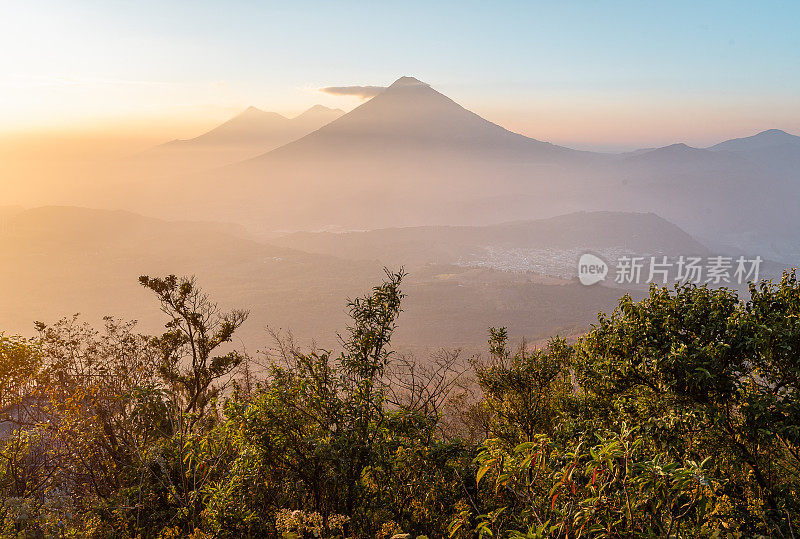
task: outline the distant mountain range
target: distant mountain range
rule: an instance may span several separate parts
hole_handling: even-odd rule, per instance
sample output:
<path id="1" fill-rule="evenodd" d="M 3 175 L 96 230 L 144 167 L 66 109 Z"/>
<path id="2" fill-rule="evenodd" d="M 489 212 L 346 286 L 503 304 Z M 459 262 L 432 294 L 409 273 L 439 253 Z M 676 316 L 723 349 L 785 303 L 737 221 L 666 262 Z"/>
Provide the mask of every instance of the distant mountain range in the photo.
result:
<path id="1" fill-rule="evenodd" d="M 199 136 L 188 140 L 175 140 L 161 146 L 172 149 L 183 148 L 219 147 L 224 146 L 253 149 L 265 152 L 288 143 L 318 129 L 343 115 L 344 111 L 328 108 L 321 105 L 315 105 L 296 117 L 289 119 L 277 113 L 264 111 L 252 106 L 226 122 Z"/>
<path id="2" fill-rule="evenodd" d="M 220 166 L 249 158 L 282 146 L 318 129 L 343 115 L 345 111 L 315 105 L 294 118 L 288 118 L 277 113 L 264 111 L 252 106 L 229 120 L 205 133 L 190 139 L 170 141 L 150 150 L 139 156 L 138 162 L 144 165 L 151 165 L 152 169 L 162 175 L 164 171 L 174 174 Z"/>
<path id="3" fill-rule="evenodd" d="M 800 261 L 800 231 L 792 202 L 800 196 L 800 138 L 776 129 L 702 149 L 681 144 L 617 155 L 577 151 L 513 133 L 474 114 L 417 79 L 404 76 L 364 104 L 334 119 L 335 110 L 319 122 L 321 126 L 279 147 L 225 167 L 160 179 L 149 186 L 138 183 L 129 189 L 114 191 L 115 203 L 131 209 L 182 218 L 204 218 L 240 222 L 258 231 L 305 230 L 334 226 L 350 230 L 427 225 L 481 225 L 518 220 L 539 219 L 579 211 L 655 212 L 713 246 L 749 251 L 788 262 Z M 185 144 L 202 149 L 208 141 L 235 141 L 255 123 L 277 121 L 272 114 L 252 112 Z"/>

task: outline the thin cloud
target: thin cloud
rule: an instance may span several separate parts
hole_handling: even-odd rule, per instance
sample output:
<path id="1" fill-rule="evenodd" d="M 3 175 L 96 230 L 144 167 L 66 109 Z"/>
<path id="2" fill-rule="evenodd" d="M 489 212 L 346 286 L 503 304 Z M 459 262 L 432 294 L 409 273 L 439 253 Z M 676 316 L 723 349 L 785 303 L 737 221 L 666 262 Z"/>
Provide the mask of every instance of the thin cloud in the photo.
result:
<path id="1" fill-rule="evenodd" d="M 354 96 L 363 99 L 368 99 L 373 97 L 384 90 L 385 90 L 385 87 L 377 86 L 336 86 L 332 87 L 327 87 L 319 89 L 319 91 L 332 95 L 341 96 Z"/>

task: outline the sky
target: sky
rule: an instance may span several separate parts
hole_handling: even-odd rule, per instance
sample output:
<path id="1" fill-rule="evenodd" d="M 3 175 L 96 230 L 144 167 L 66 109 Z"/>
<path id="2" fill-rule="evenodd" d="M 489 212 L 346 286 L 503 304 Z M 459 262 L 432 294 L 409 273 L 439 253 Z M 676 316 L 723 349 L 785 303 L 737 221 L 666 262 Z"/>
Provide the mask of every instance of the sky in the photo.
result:
<path id="1" fill-rule="evenodd" d="M 303 2 L 183 1 L 80 1 L 0 0 L 0 138 L 78 132 L 97 137 L 137 134 L 152 141 L 193 137 L 250 105 L 292 116 L 317 103 L 349 110 L 361 103 L 360 97 L 324 94 L 319 88 L 352 85 L 383 86 L 404 75 L 416 76 L 471 110 L 510 129 L 543 140 L 589 149 L 625 149 L 681 142 L 701 146 L 775 127 L 800 134 L 800 2 L 675 1 L 475 2 L 360 2 L 338 1 Z"/>

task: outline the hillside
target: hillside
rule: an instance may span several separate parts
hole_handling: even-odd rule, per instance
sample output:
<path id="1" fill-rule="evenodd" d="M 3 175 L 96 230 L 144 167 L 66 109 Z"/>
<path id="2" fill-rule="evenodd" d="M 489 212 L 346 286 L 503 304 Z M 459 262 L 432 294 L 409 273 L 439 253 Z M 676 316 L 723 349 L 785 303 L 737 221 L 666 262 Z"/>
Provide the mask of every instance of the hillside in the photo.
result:
<path id="1" fill-rule="evenodd" d="M 609 212 L 581 212 L 548 219 L 523 221 L 478 227 L 449 227 L 441 226 L 398 228 L 346 233 L 296 233 L 273 239 L 273 243 L 302 250 L 354 259 L 373 259 L 389 264 L 424 265 L 429 263 L 475 265 L 485 265 L 499 269 L 532 270 L 548 267 L 562 274 L 574 272 L 576 259 L 584 252 L 615 254 L 634 253 L 643 255 L 658 254 L 706 254 L 708 250 L 680 228 L 653 214 Z M 503 268 L 503 260 L 516 266 Z"/>
<path id="2" fill-rule="evenodd" d="M 796 184 L 800 167 L 800 137 L 775 129 L 771 129 L 752 136 L 725 141 L 709 148 L 710 151 L 732 153 L 759 165 L 785 181 Z"/>
<path id="3" fill-rule="evenodd" d="M 163 320 L 156 304 L 137 283 L 138 275 L 196 275 L 198 280 L 225 307 L 243 306 L 253 311 L 240 336 L 254 350 L 270 343 L 263 330 L 267 326 L 293 330 L 300 339 L 316 339 L 321 344 L 336 346 L 336 333 L 346 321 L 343 298 L 354 297 L 382 276 L 381 263 L 315 254 L 254 241 L 238 226 L 209 223 L 168 222 L 124 212 L 68 207 L 48 207 L 26 210 L 6 220 L 7 227 L 0 229 L 0 256 L 13 262 L 0 265 L 0 327 L 11 333 L 30 334 L 35 320 L 52 321 L 79 311 L 94 321 L 107 314 L 141 320 L 143 330 L 157 331 Z M 458 346 L 481 351 L 489 325 L 507 325 L 521 335 L 536 339 L 555 332 L 574 335 L 592 323 L 598 311 L 612 307 L 620 291 L 599 287 L 588 289 L 576 283 L 527 274 L 521 275 L 493 270 L 440 264 L 412 271 L 407 284 L 408 297 L 397 342 L 401 348 L 416 350 L 428 347 Z"/>

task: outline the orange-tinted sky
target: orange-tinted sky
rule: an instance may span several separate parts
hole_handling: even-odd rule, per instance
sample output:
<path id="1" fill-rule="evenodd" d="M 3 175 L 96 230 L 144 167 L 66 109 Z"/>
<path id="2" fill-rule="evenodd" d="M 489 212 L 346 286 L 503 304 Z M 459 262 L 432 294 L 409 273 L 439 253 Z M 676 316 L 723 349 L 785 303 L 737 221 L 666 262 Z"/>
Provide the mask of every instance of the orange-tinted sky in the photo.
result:
<path id="1" fill-rule="evenodd" d="M 794 2 L 584 2 L 554 3 L 483 2 L 397 3 L 311 2 L 277 4 L 257 2 L 108 2 L 31 1 L 5 4 L 0 24 L 0 131 L 5 141 L 21 142 L 21 132 L 54 140 L 73 133 L 145 146 L 169 139 L 193 137 L 250 105 L 291 115 L 317 103 L 349 110 L 361 101 L 357 98 L 319 92 L 325 86 L 385 85 L 402 75 L 416 76 L 488 119 L 536 138 L 584 148 L 617 149 L 661 145 L 679 141 L 701 146 L 773 127 L 800 133 L 800 33 L 795 31 L 800 9 Z"/>

